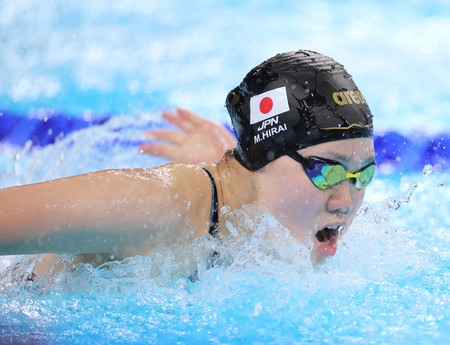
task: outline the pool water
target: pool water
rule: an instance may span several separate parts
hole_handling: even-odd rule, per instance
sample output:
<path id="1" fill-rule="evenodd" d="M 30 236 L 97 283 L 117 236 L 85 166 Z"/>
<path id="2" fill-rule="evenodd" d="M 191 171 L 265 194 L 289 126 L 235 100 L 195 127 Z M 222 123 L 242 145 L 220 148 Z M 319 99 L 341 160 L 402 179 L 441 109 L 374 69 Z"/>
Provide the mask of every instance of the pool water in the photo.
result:
<path id="1" fill-rule="evenodd" d="M 367 191 L 366 201 L 350 230 L 340 242 L 336 256 L 315 270 L 308 262 L 310 243 L 300 245 L 269 214 L 261 214 L 251 206 L 232 212 L 222 209 L 231 236 L 220 243 L 206 235 L 189 245 L 165 248 L 146 257 L 133 257 L 120 262 L 113 261 L 97 268 L 79 263 L 74 271 L 65 271 L 34 283 L 20 281 L 13 284 L 5 277 L 0 280 L 0 344 L 250 344 L 447 344 L 450 335 L 449 300 L 449 280 L 450 176 L 448 171 L 429 166 L 422 171 L 386 175 L 378 174 Z M 141 117 L 136 119 L 116 118 L 100 126 L 91 127 L 72 133 L 54 144 L 41 149 L 26 147 L 20 149 L 3 144 L 0 162 L 0 187 L 35 182 L 100 169 L 126 167 L 152 167 L 165 161 L 137 153 L 136 142 L 143 140 L 142 130 L 150 125 L 159 125 L 157 117 Z M 195 281 L 182 274 L 174 257 L 180 254 L 193 255 L 199 278 Z M 23 263 L 16 268 L 24 273 L 34 257 L 4 257 L 0 262 L 0 270 L 22 258 Z M 210 268 L 211 251 L 220 253 L 219 260 Z M 72 259 L 61 255 L 60 261 Z"/>

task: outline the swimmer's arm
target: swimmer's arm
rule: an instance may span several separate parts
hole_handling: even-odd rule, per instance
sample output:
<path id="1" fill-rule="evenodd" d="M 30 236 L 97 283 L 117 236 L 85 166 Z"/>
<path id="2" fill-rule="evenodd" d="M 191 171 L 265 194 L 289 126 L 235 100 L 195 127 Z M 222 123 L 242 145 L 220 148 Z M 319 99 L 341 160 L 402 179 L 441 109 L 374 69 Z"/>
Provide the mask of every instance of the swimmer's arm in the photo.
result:
<path id="1" fill-rule="evenodd" d="M 170 181 L 163 182 L 143 168 L 136 170 L 116 170 L 104 171 L 30 185 L 16 187 L 0 190 L 0 255 L 9 255 L 43 253 L 65 253 L 69 254 L 88 253 L 111 253 L 118 257 L 132 253 L 134 248 L 139 247 L 157 237 L 166 242 L 184 235 L 174 233 L 172 229 L 183 228 L 175 224 L 177 217 L 171 214 L 176 211 L 170 197 Z"/>

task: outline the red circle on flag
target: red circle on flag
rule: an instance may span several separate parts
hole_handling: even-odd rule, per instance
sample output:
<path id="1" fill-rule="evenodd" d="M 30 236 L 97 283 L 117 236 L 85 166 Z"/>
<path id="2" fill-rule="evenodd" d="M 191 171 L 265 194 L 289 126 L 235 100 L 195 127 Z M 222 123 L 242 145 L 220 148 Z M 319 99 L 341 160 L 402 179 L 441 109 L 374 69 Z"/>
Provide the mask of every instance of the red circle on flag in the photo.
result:
<path id="1" fill-rule="evenodd" d="M 272 110 L 273 106 L 273 102 L 271 98 L 270 97 L 266 97 L 262 99 L 259 106 L 261 113 L 266 114 L 270 112 Z"/>

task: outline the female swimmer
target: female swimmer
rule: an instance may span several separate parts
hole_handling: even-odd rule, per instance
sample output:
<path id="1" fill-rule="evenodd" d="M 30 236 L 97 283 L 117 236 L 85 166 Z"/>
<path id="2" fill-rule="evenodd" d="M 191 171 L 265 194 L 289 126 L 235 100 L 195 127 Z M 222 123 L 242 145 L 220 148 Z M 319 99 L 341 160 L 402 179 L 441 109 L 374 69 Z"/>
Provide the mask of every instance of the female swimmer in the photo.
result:
<path id="1" fill-rule="evenodd" d="M 152 169 L 126 169 L 102 171 L 40 183 L 0 190 L 0 255 L 47 253 L 86 254 L 105 253 L 119 260 L 126 257 L 145 254 L 155 250 L 155 243 L 166 245 L 183 242 L 209 233 L 214 236 L 220 235 L 221 225 L 218 210 L 226 204 L 233 210 L 249 203 L 273 215 L 300 243 L 310 238 L 315 242 L 311 257 L 313 264 L 317 264 L 336 253 L 338 239 L 348 228 L 362 202 L 367 184 L 371 181 L 375 168 L 373 141 L 372 114 L 363 96 L 343 66 L 332 59 L 316 52 L 301 50 L 277 55 L 251 70 L 240 85 L 229 93 L 226 103 L 238 142 L 235 149 L 226 153 L 218 163 L 191 165 L 172 163 Z"/>

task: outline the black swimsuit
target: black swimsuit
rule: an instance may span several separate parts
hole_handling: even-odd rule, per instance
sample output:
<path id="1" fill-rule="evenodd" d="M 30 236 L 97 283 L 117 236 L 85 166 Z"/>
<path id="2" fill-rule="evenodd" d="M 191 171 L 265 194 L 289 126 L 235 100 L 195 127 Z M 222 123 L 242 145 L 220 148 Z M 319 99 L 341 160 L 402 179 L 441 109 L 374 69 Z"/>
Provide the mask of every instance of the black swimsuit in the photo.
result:
<path id="1" fill-rule="evenodd" d="M 213 178 L 209 171 L 204 168 L 203 169 L 206 173 L 211 181 L 212 191 L 212 199 L 211 206 L 210 223 L 209 234 L 215 237 L 217 233 L 218 221 L 218 202 L 217 191 L 215 183 Z M 207 264 L 207 269 L 213 268 L 219 256 L 218 252 L 214 251 L 211 254 Z M 187 278 L 192 282 L 196 282 L 199 279 L 198 276 L 198 270 L 197 270 Z"/>
<path id="2" fill-rule="evenodd" d="M 212 188 L 212 201 L 211 205 L 210 224 L 209 234 L 215 236 L 217 232 L 217 227 L 219 222 L 218 217 L 218 202 L 217 191 L 214 179 L 213 178 L 209 171 L 204 168 L 203 169 L 207 174 L 211 182 Z"/>

